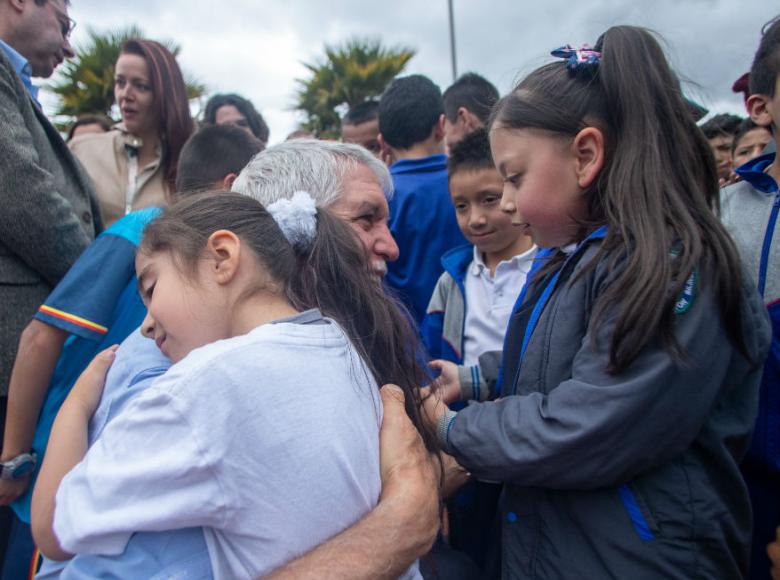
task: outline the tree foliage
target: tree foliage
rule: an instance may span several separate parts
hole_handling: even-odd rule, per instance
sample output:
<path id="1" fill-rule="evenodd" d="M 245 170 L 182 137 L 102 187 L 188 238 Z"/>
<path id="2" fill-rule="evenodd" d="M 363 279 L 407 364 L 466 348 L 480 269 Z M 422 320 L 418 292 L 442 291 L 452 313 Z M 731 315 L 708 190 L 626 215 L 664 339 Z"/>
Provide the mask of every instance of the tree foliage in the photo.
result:
<path id="1" fill-rule="evenodd" d="M 313 64 L 303 63 L 311 74 L 308 79 L 297 79 L 298 87 L 295 109 L 305 113 L 306 121 L 303 126 L 321 137 L 331 138 L 339 135 L 340 119 L 337 108 L 344 106 L 351 107 L 368 99 L 380 96 L 390 81 L 400 73 L 415 54 L 415 50 L 408 47 L 384 48 L 380 40 L 354 38 L 338 46 L 325 45 L 325 58 Z"/>
<path id="2" fill-rule="evenodd" d="M 135 25 L 124 28 L 112 30 L 104 33 L 89 28 L 87 41 L 83 44 L 75 47 L 76 57 L 65 62 L 58 73 L 58 82 L 47 87 L 59 97 L 59 104 L 55 114 L 60 118 L 65 117 L 69 121 L 83 114 L 94 113 L 103 114 L 110 117 L 114 99 L 114 67 L 122 46 L 128 40 L 134 38 L 145 38 L 143 31 Z M 190 99 L 198 98 L 205 93 L 205 85 L 184 76 Z M 174 55 L 178 55 L 180 48 L 176 43 L 163 41 L 163 43 Z"/>

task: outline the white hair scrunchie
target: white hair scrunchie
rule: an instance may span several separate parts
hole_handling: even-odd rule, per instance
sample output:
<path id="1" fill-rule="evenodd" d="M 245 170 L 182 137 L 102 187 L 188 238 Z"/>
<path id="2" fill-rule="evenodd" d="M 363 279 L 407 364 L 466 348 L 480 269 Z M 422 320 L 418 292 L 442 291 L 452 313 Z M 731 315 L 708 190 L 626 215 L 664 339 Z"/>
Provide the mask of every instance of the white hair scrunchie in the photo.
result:
<path id="1" fill-rule="evenodd" d="M 317 210 L 314 200 L 307 191 L 296 191 L 290 199 L 280 199 L 270 205 L 266 208 L 278 225 L 286 238 L 296 251 L 305 252 L 309 251 L 316 235 L 316 214 Z"/>

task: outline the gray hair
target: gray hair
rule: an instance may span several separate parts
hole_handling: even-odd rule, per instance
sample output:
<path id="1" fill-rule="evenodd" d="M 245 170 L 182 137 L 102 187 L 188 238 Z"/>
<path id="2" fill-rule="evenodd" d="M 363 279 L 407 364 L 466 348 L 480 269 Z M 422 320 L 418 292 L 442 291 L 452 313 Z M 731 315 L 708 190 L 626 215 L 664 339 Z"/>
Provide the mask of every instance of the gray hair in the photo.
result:
<path id="1" fill-rule="evenodd" d="M 306 139 L 298 139 L 284 142 L 264 150 L 256 155 L 241 172 L 233 184 L 231 191 L 252 197 L 266 206 L 281 199 L 289 199 L 297 191 L 306 191 L 313 197 L 317 206 L 326 207 L 337 201 L 343 193 L 343 179 L 346 174 L 362 165 L 367 167 L 374 174 L 388 199 L 392 196 L 393 188 L 392 180 L 386 166 L 363 147 L 352 144 Z"/>

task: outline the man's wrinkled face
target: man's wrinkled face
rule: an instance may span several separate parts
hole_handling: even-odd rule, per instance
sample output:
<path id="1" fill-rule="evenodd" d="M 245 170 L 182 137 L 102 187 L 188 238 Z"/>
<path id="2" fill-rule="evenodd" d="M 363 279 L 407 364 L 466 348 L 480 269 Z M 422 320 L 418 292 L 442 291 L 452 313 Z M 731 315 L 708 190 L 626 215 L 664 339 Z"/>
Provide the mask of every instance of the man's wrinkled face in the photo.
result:
<path id="1" fill-rule="evenodd" d="M 389 208 L 382 188 L 375 174 L 367 166 L 359 165 L 344 176 L 343 181 L 344 194 L 328 208 L 333 214 L 347 222 L 356 234 L 363 247 L 375 273 L 380 276 L 384 276 L 386 272 L 386 262 L 396 260 L 399 255 L 399 250 L 388 228 Z"/>

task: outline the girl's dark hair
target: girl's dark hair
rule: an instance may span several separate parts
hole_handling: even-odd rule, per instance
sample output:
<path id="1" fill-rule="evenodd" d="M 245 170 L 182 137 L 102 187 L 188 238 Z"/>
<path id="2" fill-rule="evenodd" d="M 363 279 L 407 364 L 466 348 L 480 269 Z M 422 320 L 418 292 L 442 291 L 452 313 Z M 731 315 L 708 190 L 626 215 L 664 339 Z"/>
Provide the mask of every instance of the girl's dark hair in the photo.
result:
<path id="1" fill-rule="evenodd" d="M 677 76 L 672 71 L 656 38 L 646 29 L 619 25 L 602 34 L 594 48 L 602 54 L 599 65 L 569 70 L 563 61 L 549 64 L 533 72 L 496 105 L 490 123 L 492 130 L 532 128 L 565 138 L 573 138 L 583 129 L 592 125 L 604 132 L 605 164 L 593 185 L 586 192 L 590 222 L 583 225 L 583 232 L 605 223 L 609 228 L 595 262 L 607 254 L 615 279 L 595 303 L 593 323 L 598 326 L 606 318 L 607 310 L 617 306 L 617 317 L 609 351 L 608 372 L 622 372 L 656 335 L 678 360 L 684 355 L 674 336 L 674 305 L 695 267 L 715 286 L 716 299 L 729 337 L 743 354 L 747 355 L 741 324 L 741 269 L 737 250 L 714 210 L 718 210 L 718 184 L 713 155 L 707 142 L 688 111 Z"/>
<path id="2" fill-rule="evenodd" d="M 217 94 L 210 98 L 206 105 L 204 115 L 204 121 L 209 124 L 215 124 L 217 111 L 224 106 L 233 106 L 246 118 L 247 124 L 253 135 L 264 143 L 268 143 L 270 133 L 269 128 L 261 114 L 257 111 L 252 103 L 248 100 L 236 94 Z"/>
<path id="3" fill-rule="evenodd" d="M 212 192 L 187 198 L 168 208 L 146 228 L 139 251 L 148 254 L 159 251 L 171 251 L 179 264 L 193 272 L 211 234 L 220 229 L 232 231 L 253 250 L 263 269 L 283 291 L 294 307 L 300 310 L 319 308 L 323 314 L 336 320 L 346 333 L 379 384 L 394 383 L 404 390 L 406 411 L 421 434 L 429 451 L 438 449 L 436 436 L 420 418 L 420 396 L 417 387 L 429 381 L 417 357 L 421 351 L 408 314 L 384 290 L 371 271 L 364 252 L 350 228 L 340 220 L 321 208 L 317 210 L 317 231 L 311 250 L 304 252 L 296 251 L 287 240 L 274 219 L 258 201 L 240 194 Z"/>
<path id="4" fill-rule="evenodd" d="M 164 146 L 162 162 L 164 180 L 169 192 L 175 191 L 176 173 L 180 152 L 186 141 L 194 131 L 195 126 L 190 113 L 188 96 L 182 73 L 172 53 L 164 46 L 158 42 L 144 39 L 132 39 L 125 42 L 119 54 L 131 54 L 143 57 L 148 67 L 155 108 L 160 122 L 159 134 Z"/>

